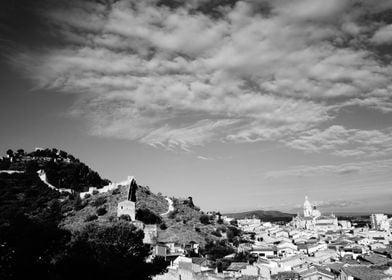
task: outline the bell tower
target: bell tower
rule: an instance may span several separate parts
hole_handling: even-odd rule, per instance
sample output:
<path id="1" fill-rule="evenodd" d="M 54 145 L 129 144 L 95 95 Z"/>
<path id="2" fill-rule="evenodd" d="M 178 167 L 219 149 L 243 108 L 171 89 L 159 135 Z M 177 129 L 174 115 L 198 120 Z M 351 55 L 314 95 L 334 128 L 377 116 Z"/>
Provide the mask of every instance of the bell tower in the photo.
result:
<path id="1" fill-rule="evenodd" d="M 310 202 L 309 201 L 307 196 L 305 196 L 304 209 L 303 207 L 304 213 L 304 217 L 311 217 L 312 215 L 312 206 Z"/>

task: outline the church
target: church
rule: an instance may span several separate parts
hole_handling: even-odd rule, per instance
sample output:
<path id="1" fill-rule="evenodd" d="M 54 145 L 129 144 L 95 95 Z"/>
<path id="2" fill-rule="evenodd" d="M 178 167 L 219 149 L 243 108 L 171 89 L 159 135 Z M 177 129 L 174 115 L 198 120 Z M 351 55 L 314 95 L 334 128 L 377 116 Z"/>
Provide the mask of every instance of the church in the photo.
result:
<path id="1" fill-rule="evenodd" d="M 291 223 L 295 228 L 326 232 L 327 231 L 337 231 L 339 228 L 338 224 L 338 220 L 335 215 L 331 214 L 332 215 L 322 215 L 320 211 L 317 209 L 316 205 L 312 205 L 307 196 L 306 195 L 303 210 L 303 215 L 298 214 L 296 217 L 294 217 Z"/>

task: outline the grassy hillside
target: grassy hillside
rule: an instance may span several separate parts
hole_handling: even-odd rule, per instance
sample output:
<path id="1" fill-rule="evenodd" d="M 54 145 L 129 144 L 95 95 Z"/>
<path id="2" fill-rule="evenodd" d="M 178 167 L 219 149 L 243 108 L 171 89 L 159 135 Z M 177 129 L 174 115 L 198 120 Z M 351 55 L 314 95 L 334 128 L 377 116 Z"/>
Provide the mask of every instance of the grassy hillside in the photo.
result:
<path id="1" fill-rule="evenodd" d="M 45 213 L 44 209 L 55 208 L 58 213 L 57 217 L 60 227 L 75 233 L 87 225 L 107 227 L 117 222 L 117 204 L 127 198 L 128 186 L 120 186 L 116 189 L 105 193 L 94 194 L 82 200 L 79 197 L 78 193 L 72 194 L 60 194 L 54 190 L 49 189 L 38 177 L 36 171 L 43 168 L 46 172 L 50 183 L 58 187 L 69 188 L 79 192 L 90 186 L 100 187 L 109 181 L 103 179 L 86 165 L 68 153 L 54 149 L 44 149 L 29 153 L 20 150 L 16 152 L 8 151 L 7 156 L 0 160 L 1 170 L 19 170 L 25 173 L 7 174 L 0 174 L 0 202 L 2 213 L 1 217 L 5 223 L 16 213 L 22 213 L 32 216 Z M 226 226 L 212 220 L 202 223 L 200 219 L 204 214 L 187 199 L 171 198 L 175 210 L 164 216 L 160 214 L 167 212 L 169 205 L 164 196 L 154 193 L 147 187 L 139 186 L 136 193 L 137 200 L 136 207 L 138 219 L 147 213 L 149 217 L 153 217 L 153 223 L 158 223 L 158 241 L 184 243 L 194 241 L 204 245 L 209 241 L 226 240 L 230 229 Z"/>
<path id="2" fill-rule="evenodd" d="M 76 230 L 87 223 L 91 223 L 105 225 L 112 223 L 113 221 L 117 219 L 117 204 L 121 201 L 126 200 L 128 191 L 128 186 L 119 186 L 119 188 L 106 193 L 97 194 L 89 197 L 80 202 L 80 209 L 70 208 L 68 212 L 65 213 L 65 217 L 61 225 L 71 230 Z M 136 193 L 137 198 L 136 209 L 148 209 L 156 215 L 167 211 L 168 205 L 167 201 L 163 196 L 152 193 L 147 187 L 139 186 Z M 97 219 L 93 219 L 94 215 L 96 215 Z M 104 211 L 99 209 L 106 209 Z M 101 211 L 101 213 L 97 212 Z"/>
<path id="3" fill-rule="evenodd" d="M 159 241 L 164 242 L 170 242 L 187 243 L 190 241 L 194 241 L 204 245 L 207 240 L 219 240 L 220 238 L 211 233 L 215 232 L 220 225 L 212 224 L 205 225 L 200 222 L 200 217 L 203 215 L 197 207 L 190 206 L 185 199 L 180 199 L 172 198 L 175 210 L 164 218 L 164 221 L 168 228 L 165 230 L 159 230 Z"/>
<path id="4" fill-rule="evenodd" d="M 204 245 L 209 241 L 224 239 L 225 237 L 226 226 L 212 222 L 206 225 L 200 222 L 200 217 L 203 215 L 197 207 L 192 207 L 186 202 L 188 200 L 172 198 L 175 210 L 167 215 L 161 217 L 162 221 L 158 227 L 158 242 L 168 242 L 187 243 L 192 240 Z M 79 209 L 69 208 L 61 224 L 61 226 L 74 232 L 86 224 L 95 224 L 103 226 L 110 224 L 117 220 L 117 206 L 118 202 L 125 200 L 127 196 L 128 186 L 119 186 L 118 189 L 105 193 L 94 195 L 83 200 Z M 164 196 L 153 193 L 147 187 L 139 186 L 136 195 L 137 199 L 136 210 L 141 209 L 148 209 L 158 216 L 168 210 L 168 203 Z M 105 212 L 99 216 L 98 211 Z M 104 211 L 98 209 L 105 209 Z M 222 236 L 215 236 L 220 234 Z"/>

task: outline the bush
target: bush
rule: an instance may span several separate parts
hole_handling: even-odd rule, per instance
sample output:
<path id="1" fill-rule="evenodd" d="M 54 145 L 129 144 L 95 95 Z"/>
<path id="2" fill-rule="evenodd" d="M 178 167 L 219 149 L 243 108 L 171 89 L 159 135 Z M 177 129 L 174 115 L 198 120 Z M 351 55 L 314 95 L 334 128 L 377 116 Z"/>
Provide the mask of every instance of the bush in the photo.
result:
<path id="1" fill-rule="evenodd" d="M 105 202 L 106 204 L 107 199 L 104 197 L 98 197 L 98 198 L 94 200 L 91 204 L 96 207 L 98 207 L 104 204 Z"/>
<path id="2" fill-rule="evenodd" d="M 87 193 L 86 195 L 85 193 L 84 199 L 87 199 L 91 197 L 91 194 Z"/>
<path id="3" fill-rule="evenodd" d="M 210 223 L 210 219 L 208 215 L 201 215 L 200 218 L 199 217 L 201 223 L 205 225 L 209 224 Z"/>
<path id="4" fill-rule="evenodd" d="M 131 219 L 130 215 L 126 215 L 124 214 L 120 216 L 119 219 L 122 220 L 127 221 L 131 221 Z"/>
<path id="5" fill-rule="evenodd" d="M 146 224 L 157 224 L 161 223 L 162 220 L 161 217 L 157 215 L 153 212 L 148 209 L 138 209 L 136 212 L 136 219 Z"/>
<path id="6" fill-rule="evenodd" d="M 163 222 L 160 226 L 161 231 L 162 230 L 166 230 L 167 229 L 167 225 L 164 223 Z"/>
<path id="7" fill-rule="evenodd" d="M 92 194 L 95 195 L 99 194 L 99 191 L 97 190 L 93 190 Z"/>
<path id="8" fill-rule="evenodd" d="M 120 194 L 120 189 L 118 188 L 116 189 L 115 189 L 112 191 L 112 195 L 115 195 Z"/>
<path id="9" fill-rule="evenodd" d="M 172 211 L 168 214 L 168 218 L 173 219 L 175 218 L 178 212 L 177 208 L 176 210 Z"/>
<path id="10" fill-rule="evenodd" d="M 96 212 L 98 216 L 101 216 L 107 213 L 107 211 L 105 207 L 102 207 L 98 208 Z"/>
<path id="11" fill-rule="evenodd" d="M 92 215 L 87 216 L 87 219 L 86 217 L 85 222 L 94 221 L 92 220 L 97 220 L 98 218 L 98 216 L 94 214 Z"/>
<path id="12" fill-rule="evenodd" d="M 212 232 L 211 233 L 211 234 L 217 237 L 222 237 L 221 233 L 219 233 L 221 232 L 217 230 Z"/>

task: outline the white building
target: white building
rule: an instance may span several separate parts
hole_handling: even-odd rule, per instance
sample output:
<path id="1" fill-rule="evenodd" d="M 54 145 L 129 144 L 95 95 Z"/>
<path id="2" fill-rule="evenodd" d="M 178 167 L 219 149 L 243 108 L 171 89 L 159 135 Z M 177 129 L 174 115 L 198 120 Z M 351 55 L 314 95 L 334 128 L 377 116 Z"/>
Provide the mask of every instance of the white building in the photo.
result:
<path id="1" fill-rule="evenodd" d="M 372 230 L 373 229 L 377 230 L 388 231 L 390 228 L 390 222 L 387 215 L 383 214 L 372 214 L 370 217 Z"/>

